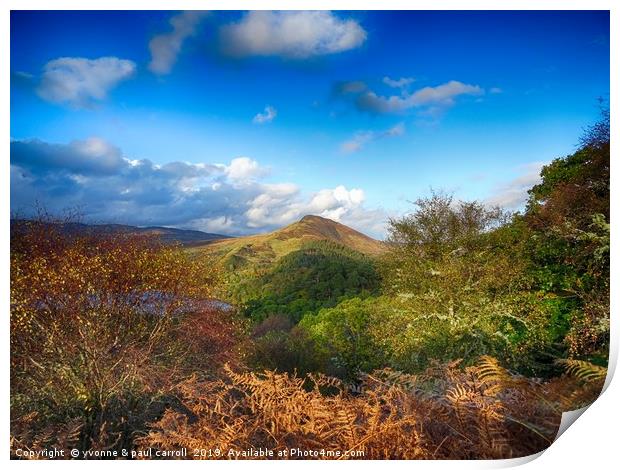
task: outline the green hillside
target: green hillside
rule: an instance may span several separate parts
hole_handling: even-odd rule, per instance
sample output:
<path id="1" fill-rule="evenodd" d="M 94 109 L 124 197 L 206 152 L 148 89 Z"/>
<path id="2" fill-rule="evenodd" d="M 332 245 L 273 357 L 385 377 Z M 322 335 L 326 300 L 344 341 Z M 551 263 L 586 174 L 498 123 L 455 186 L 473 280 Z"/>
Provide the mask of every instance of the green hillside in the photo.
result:
<path id="1" fill-rule="evenodd" d="M 355 297 L 365 297 L 378 294 L 380 281 L 373 259 L 356 251 L 329 240 L 306 242 L 299 250 L 291 252 L 274 263 L 271 269 L 261 276 L 250 276 L 237 282 L 232 288 L 233 302 L 244 307 L 244 313 L 255 321 L 261 321 L 273 315 L 283 315 L 296 324 L 303 316 L 325 307 L 332 307 L 344 299 Z"/>
<path id="2" fill-rule="evenodd" d="M 366 255 L 375 256 L 383 253 L 386 249 L 384 244 L 340 223 L 319 216 L 307 215 L 297 222 L 271 233 L 216 241 L 197 247 L 188 248 L 191 253 L 211 254 L 223 261 L 228 269 L 238 271 L 252 271 L 256 272 L 270 267 L 272 263 L 291 253 L 300 249 L 308 243 L 323 240 L 331 241 Z"/>

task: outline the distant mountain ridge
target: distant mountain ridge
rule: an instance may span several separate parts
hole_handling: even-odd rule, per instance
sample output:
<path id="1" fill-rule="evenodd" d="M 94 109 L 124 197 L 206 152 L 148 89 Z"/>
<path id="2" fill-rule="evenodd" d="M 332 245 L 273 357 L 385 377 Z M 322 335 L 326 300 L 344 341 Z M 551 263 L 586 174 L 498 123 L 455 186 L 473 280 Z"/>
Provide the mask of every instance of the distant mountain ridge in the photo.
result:
<path id="1" fill-rule="evenodd" d="M 88 224 L 75 222 L 57 223 L 68 233 L 119 233 L 128 234 L 151 235 L 158 236 L 163 243 L 179 243 L 185 246 L 190 246 L 199 245 L 217 240 L 226 239 L 231 238 L 225 235 L 204 232 L 197 230 L 181 229 L 158 226 L 141 227 L 121 224 Z M 27 221 L 20 219 L 12 219 L 11 225 L 23 223 Z"/>
<path id="2" fill-rule="evenodd" d="M 237 237 L 194 230 L 157 226 L 142 227 L 122 224 L 90 224 L 74 222 L 58 223 L 69 233 L 88 233 L 88 232 L 137 234 L 158 236 L 164 243 L 179 243 L 191 250 L 212 253 L 225 257 L 233 257 L 250 262 L 270 262 L 299 249 L 308 242 L 326 240 L 334 242 L 364 254 L 374 256 L 383 253 L 386 249 L 385 244 L 345 225 L 327 218 L 314 215 L 307 215 L 298 221 L 282 228 L 269 233 Z M 26 222 L 24 219 L 11 219 L 11 226 Z"/>
<path id="3" fill-rule="evenodd" d="M 216 240 L 199 247 L 189 248 L 193 251 L 211 254 L 223 260 L 232 268 L 267 265 L 292 252 L 300 249 L 309 242 L 324 240 L 335 242 L 366 255 L 375 256 L 383 253 L 386 249 L 385 244 L 347 226 L 333 220 L 314 215 L 306 215 L 299 221 L 270 233 L 228 239 Z"/>

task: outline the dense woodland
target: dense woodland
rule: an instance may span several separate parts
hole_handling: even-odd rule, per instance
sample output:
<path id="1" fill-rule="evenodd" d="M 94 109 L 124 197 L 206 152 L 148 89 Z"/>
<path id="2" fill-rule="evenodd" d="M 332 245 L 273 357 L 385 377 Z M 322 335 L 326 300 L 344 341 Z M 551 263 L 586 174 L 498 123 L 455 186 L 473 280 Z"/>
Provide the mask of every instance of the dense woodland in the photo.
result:
<path id="1" fill-rule="evenodd" d="M 546 448 L 554 440 L 562 411 L 581 407 L 595 399 L 605 380 L 609 343 L 609 220 L 610 193 L 609 112 L 605 109 L 600 122 L 586 130 L 574 154 L 556 159 L 541 170 L 541 182 L 529 190 L 529 200 L 523 212 L 511 213 L 476 202 L 465 202 L 439 191 L 417 200 L 410 214 L 390 221 L 386 253 L 371 257 L 334 242 L 314 241 L 241 279 L 208 256 L 162 244 L 153 238 L 119 233 L 65 233 L 44 217 L 11 226 L 11 447 L 34 450 L 51 447 L 102 450 L 191 449 L 219 449 L 203 458 L 233 458 L 249 448 L 362 451 L 365 458 L 506 458 L 530 454 Z M 226 311 L 205 300 L 214 297 L 229 300 L 236 308 Z"/>

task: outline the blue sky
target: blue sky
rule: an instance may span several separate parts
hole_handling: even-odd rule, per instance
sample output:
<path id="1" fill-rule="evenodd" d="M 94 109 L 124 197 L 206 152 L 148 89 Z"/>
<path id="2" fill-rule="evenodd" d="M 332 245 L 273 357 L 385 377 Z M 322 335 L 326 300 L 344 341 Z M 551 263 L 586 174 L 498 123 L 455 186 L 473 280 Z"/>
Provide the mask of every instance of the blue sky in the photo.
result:
<path id="1" fill-rule="evenodd" d="M 38 202 L 53 212 L 78 207 L 88 221 L 177 226 L 233 234 L 267 231 L 312 213 L 333 218 L 377 237 L 383 237 L 386 218 L 410 210 L 410 201 L 429 193 L 431 187 L 455 192 L 455 196 L 519 209 L 544 162 L 573 152 L 582 129 L 598 117 L 597 99 L 609 94 L 609 14 L 604 12 L 11 12 L 11 210 L 27 215 Z"/>

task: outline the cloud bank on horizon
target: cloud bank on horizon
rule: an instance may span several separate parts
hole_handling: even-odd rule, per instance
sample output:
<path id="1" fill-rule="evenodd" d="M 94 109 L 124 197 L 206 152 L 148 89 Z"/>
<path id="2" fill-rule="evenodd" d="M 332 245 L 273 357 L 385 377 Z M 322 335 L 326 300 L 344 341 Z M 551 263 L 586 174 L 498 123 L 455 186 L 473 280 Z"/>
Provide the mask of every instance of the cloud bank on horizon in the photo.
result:
<path id="1" fill-rule="evenodd" d="M 12 12 L 11 210 L 27 214 L 38 203 L 55 212 L 78 207 L 88 220 L 143 225 L 168 225 L 236 235 L 272 230 L 310 213 L 331 218 L 382 239 L 388 218 L 408 210 L 407 201 L 424 194 L 431 187 L 445 187 L 464 199 L 478 199 L 514 210 L 523 207 L 529 187 L 537 182 L 543 162 L 571 151 L 581 128 L 595 116 L 595 99 L 609 91 L 609 44 L 590 40 L 608 32 L 607 12 L 366 12 L 295 11 L 187 12 Z M 566 73 L 577 65 L 584 71 L 579 77 Z M 546 25 L 544 36 L 533 25 Z"/>
<path id="2" fill-rule="evenodd" d="M 364 205 L 364 190 L 356 188 L 349 189 L 341 185 L 334 188 L 326 188 L 312 194 L 303 194 L 299 187 L 292 183 L 266 183 L 261 180 L 270 172 L 256 161 L 246 157 L 236 157 L 228 163 L 198 164 L 176 161 L 158 165 L 147 159 L 134 160 L 124 156 L 120 149 L 99 138 L 91 138 L 84 141 L 74 141 L 67 144 L 53 144 L 37 140 L 11 141 L 11 206 L 34 211 L 36 202 L 43 201 L 48 212 L 59 213 L 68 208 L 85 211 L 85 219 L 92 222 L 111 222 L 150 225 L 180 226 L 230 235 L 241 235 L 274 229 L 292 223 L 307 214 L 315 214 L 341 222 L 368 233 L 379 234 L 385 230 L 386 214 L 382 209 L 368 210 Z"/>

